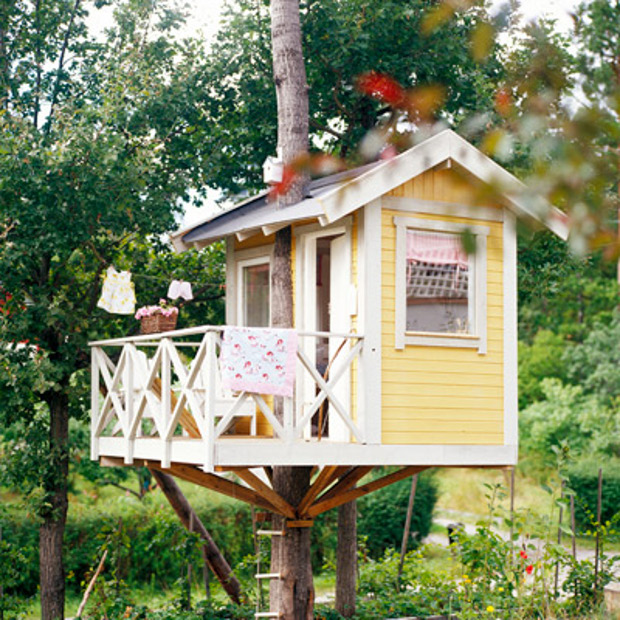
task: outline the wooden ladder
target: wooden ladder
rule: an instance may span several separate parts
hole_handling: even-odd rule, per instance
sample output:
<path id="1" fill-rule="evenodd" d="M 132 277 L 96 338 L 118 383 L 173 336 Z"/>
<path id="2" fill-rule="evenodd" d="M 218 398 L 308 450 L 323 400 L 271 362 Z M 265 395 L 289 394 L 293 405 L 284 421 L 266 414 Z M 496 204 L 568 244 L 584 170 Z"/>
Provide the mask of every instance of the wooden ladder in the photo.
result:
<path id="1" fill-rule="evenodd" d="M 261 585 L 263 581 L 281 580 L 281 573 L 261 572 L 261 560 L 260 545 L 259 543 L 257 557 L 257 571 L 255 575 L 257 582 L 257 586 L 256 609 L 255 618 L 282 618 L 281 612 L 272 610 L 266 611 L 261 611 L 262 590 Z M 286 535 L 286 530 L 259 529 L 255 531 L 258 537 L 268 537 L 270 541 L 272 536 L 282 536 Z"/>

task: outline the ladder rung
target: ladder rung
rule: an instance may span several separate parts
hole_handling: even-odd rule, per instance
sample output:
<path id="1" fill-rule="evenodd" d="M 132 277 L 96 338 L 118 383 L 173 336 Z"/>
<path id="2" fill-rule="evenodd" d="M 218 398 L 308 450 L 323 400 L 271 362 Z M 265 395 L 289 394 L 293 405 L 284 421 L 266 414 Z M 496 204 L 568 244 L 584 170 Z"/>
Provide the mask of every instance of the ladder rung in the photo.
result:
<path id="1" fill-rule="evenodd" d="M 255 618 L 279 618 L 281 617 L 281 613 L 277 612 L 258 612 L 256 613 L 255 614 Z"/>
<path id="2" fill-rule="evenodd" d="M 255 575 L 256 580 L 257 579 L 280 579 L 282 574 L 278 573 L 259 573 Z"/>
<path id="3" fill-rule="evenodd" d="M 286 535 L 286 531 L 276 530 L 258 530 L 256 535 L 277 535 L 282 536 Z"/>

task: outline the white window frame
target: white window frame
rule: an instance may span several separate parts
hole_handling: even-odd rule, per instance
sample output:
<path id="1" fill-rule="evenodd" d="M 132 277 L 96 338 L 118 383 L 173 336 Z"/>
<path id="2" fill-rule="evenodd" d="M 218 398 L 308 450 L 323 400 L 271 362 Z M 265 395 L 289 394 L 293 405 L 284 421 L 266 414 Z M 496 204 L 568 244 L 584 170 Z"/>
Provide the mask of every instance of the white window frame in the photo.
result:
<path id="1" fill-rule="evenodd" d="M 454 347 L 478 349 L 480 355 L 487 353 L 487 238 L 490 233 L 490 227 L 401 216 L 396 216 L 393 221 L 396 229 L 395 274 L 395 349 L 404 349 L 406 345 Z M 473 321 L 471 334 L 461 334 L 406 331 L 406 310 L 407 234 L 407 230 L 460 234 L 467 232 L 474 235 L 476 250 L 474 254 L 469 255 L 468 312 L 473 311 Z"/>
<path id="2" fill-rule="evenodd" d="M 236 315 L 236 324 L 242 327 L 244 300 L 244 291 L 243 270 L 251 266 L 268 264 L 269 268 L 269 326 L 271 326 L 272 308 L 271 291 L 272 253 L 265 253 L 265 248 L 256 248 L 260 253 L 250 250 L 237 253 L 235 257 L 235 270 L 236 290 L 237 290 L 235 307 Z"/>

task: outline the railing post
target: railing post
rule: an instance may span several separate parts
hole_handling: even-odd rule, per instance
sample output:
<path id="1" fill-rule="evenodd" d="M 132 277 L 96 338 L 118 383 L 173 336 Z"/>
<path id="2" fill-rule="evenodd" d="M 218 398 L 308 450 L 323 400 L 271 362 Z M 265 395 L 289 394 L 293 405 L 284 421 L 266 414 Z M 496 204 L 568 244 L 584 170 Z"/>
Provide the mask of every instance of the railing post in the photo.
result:
<path id="1" fill-rule="evenodd" d="M 161 349 L 161 378 L 162 392 L 161 396 L 162 414 L 162 427 L 167 430 L 171 415 L 171 364 L 170 355 L 166 345 L 170 338 L 161 338 L 159 346 Z M 171 441 L 165 437 L 162 437 L 163 445 L 163 452 L 161 462 L 162 468 L 169 468 L 171 461 Z"/>
<path id="2" fill-rule="evenodd" d="M 126 379 L 125 386 L 126 419 L 124 463 L 129 465 L 133 463 L 134 443 L 134 436 L 133 432 L 134 424 L 134 380 L 135 358 L 134 353 L 136 350 L 134 344 L 126 344 L 125 348 L 127 355 L 127 359 L 125 369 L 125 375 Z"/>
<path id="3" fill-rule="evenodd" d="M 216 383 L 217 379 L 216 374 L 218 371 L 216 345 L 219 334 L 217 331 L 210 331 L 206 333 L 207 343 L 207 347 L 205 356 L 206 362 L 205 399 L 205 422 L 206 436 L 203 438 L 205 451 L 204 469 L 208 472 L 214 472 L 215 450 L 215 415 L 216 393 Z"/>
<path id="4" fill-rule="evenodd" d="M 292 397 L 283 397 L 283 415 L 284 441 L 287 443 L 293 443 L 295 432 L 293 416 L 294 410 L 294 403 Z"/>
<path id="5" fill-rule="evenodd" d="M 99 363 L 97 354 L 98 348 L 92 346 L 91 351 L 91 460 L 98 460 L 99 456 L 99 439 L 96 432 L 99 420 L 99 404 L 100 378 Z"/>

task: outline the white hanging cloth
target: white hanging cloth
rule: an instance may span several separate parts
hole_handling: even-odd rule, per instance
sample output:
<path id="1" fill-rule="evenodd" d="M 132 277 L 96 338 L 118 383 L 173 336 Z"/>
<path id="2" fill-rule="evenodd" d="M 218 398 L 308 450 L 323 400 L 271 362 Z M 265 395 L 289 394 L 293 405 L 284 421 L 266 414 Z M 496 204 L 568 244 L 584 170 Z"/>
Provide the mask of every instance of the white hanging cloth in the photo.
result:
<path id="1" fill-rule="evenodd" d="M 192 288 L 190 283 L 182 280 L 173 280 L 170 285 L 168 290 L 167 297 L 173 300 L 181 297 L 186 300 L 192 300 L 193 298 Z"/>
<path id="2" fill-rule="evenodd" d="M 128 271 L 117 272 L 113 266 L 109 266 L 107 270 L 104 279 L 101 296 L 98 302 L 97 306 L 111 313 L 118 314 L 134 314 L 136 301 L 134 286 L 131 280 L 132 274 Z"/>

